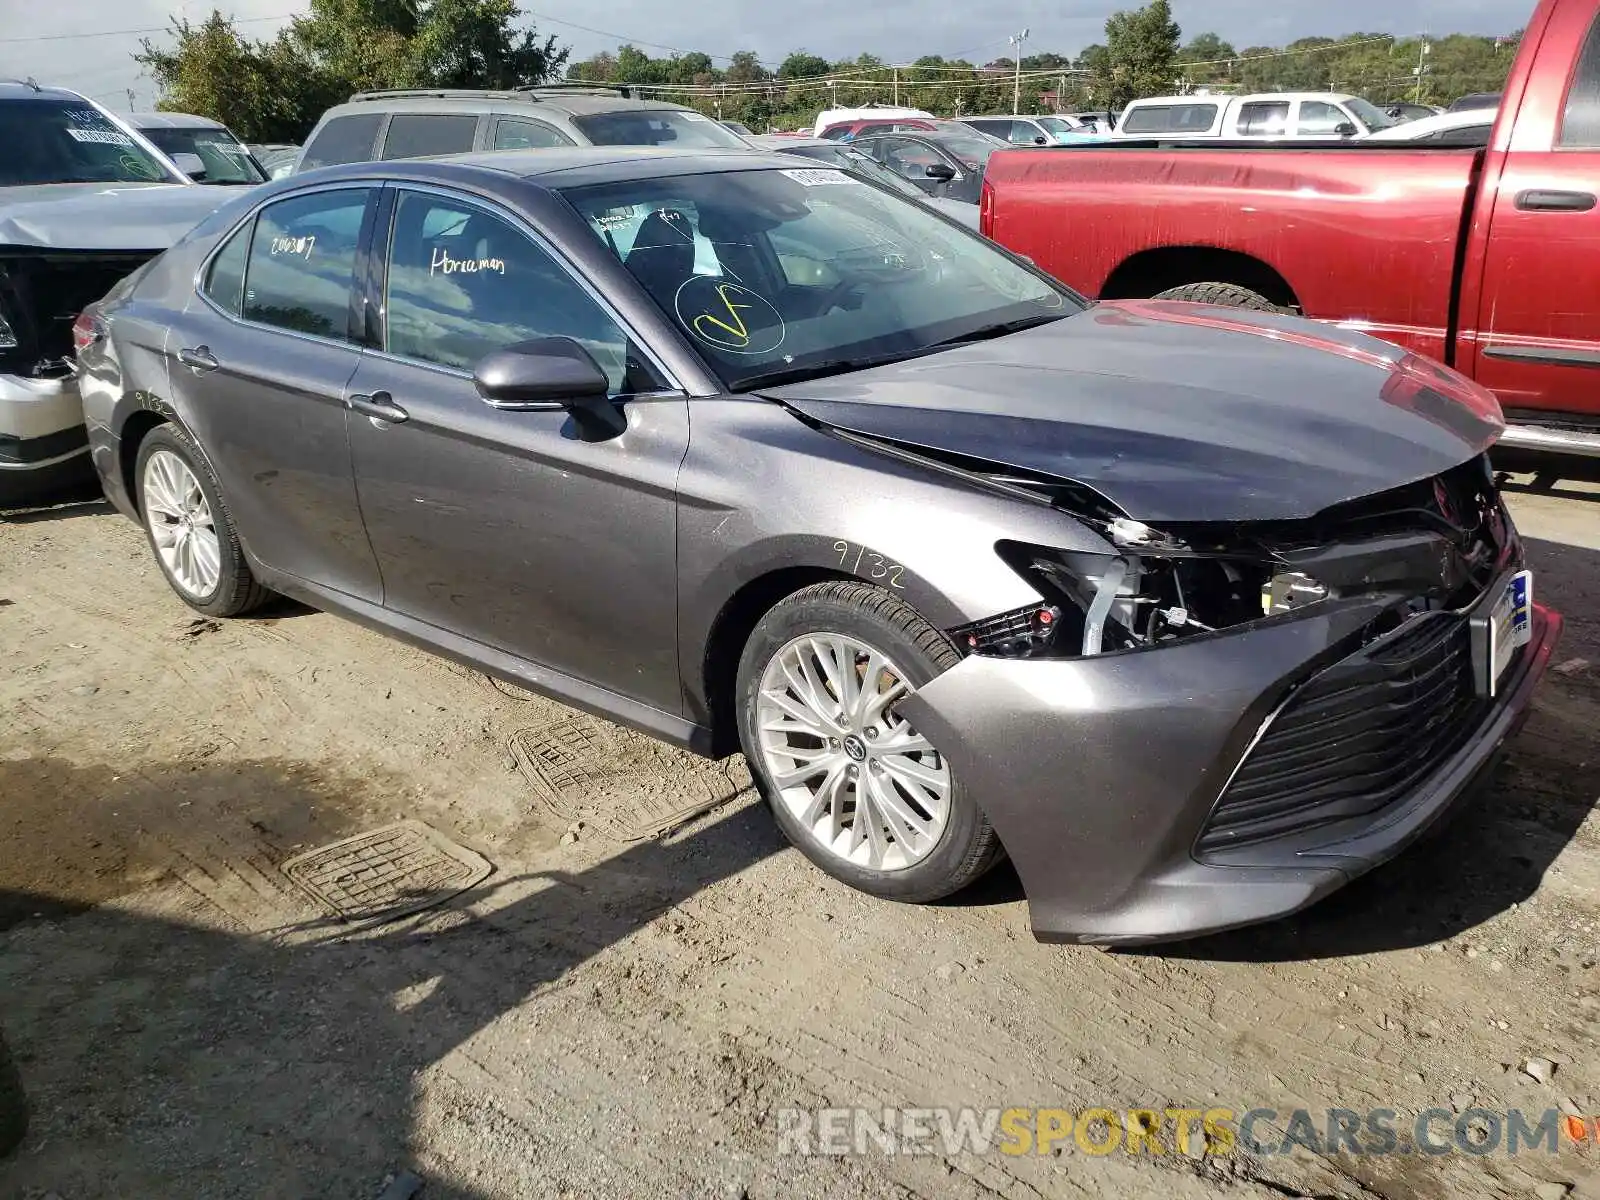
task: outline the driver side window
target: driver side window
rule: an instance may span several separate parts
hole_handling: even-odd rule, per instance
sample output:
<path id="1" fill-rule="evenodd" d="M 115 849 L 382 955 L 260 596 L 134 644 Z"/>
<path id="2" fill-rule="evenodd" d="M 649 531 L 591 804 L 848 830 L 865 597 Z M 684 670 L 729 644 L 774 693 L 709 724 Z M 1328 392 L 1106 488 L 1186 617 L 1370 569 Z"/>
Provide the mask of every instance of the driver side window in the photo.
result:
<path id="1" fill-rule="evenodd" d="M 620 324 L 542 247 L 508 221 L 474 205 L 430 194 L 402 192 L 396 206 L 391 233 L 386 289 L 385 350 L 395 355 L 469 371 L 490 352 L 530 339 L 557 336 L 573 338 L 591 354 L 607 376 L 612 396 L 653 389 L 661 385 Z"/>

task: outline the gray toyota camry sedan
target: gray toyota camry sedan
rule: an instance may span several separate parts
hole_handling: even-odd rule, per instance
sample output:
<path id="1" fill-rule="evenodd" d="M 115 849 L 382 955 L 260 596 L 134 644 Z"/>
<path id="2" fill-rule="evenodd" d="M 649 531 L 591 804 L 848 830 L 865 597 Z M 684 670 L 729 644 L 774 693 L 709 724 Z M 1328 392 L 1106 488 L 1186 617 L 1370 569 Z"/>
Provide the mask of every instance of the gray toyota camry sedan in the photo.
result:
<path id="1" fill-rule="evenodd" d="M 113 503 L 142 524 L 171 587 L 203 614 L 239 616 L 279 591 L 703 754 L 744 752 L 785 834 L 824 871 L 877 896 L 925 902 L 962 888 L 1007 854 L 1020 872 L 1039 937 L 1109 943 L 1185 936 L 1291 913 L 1401 850 L 1466 795 L 1525 712 L 1561 624 L 1541 606 L 1484 456 L 1503 426 L 1494 398 L 1457 374 L 1365 337 L 1283 316 L 1156 302 L 1091 304 L 975 234 L 874 184 L 784 155 L 606 148 L 347 166 L 271 183 L 234 201 L 80 317 L 76 331 L 94 460 Z"/>

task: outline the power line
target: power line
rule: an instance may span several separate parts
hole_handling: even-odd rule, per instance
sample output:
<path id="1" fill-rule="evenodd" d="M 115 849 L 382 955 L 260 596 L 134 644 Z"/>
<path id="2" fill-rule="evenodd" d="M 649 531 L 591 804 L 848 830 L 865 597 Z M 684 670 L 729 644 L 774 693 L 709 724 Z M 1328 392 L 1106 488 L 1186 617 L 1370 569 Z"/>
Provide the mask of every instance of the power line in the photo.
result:
<path id="1" fill-rule="evenodd" d="M 27 37 L 0 37 L 0 42 L 9 44 L 32 43 L 166 32 L 170 31 L 171 25 L 167 26 L 94 31 Z M 284 20 L 303 15 L 299 13 L 289 13 L 280 15 L 230 20 L 230 24 L 257 23 Z"/>

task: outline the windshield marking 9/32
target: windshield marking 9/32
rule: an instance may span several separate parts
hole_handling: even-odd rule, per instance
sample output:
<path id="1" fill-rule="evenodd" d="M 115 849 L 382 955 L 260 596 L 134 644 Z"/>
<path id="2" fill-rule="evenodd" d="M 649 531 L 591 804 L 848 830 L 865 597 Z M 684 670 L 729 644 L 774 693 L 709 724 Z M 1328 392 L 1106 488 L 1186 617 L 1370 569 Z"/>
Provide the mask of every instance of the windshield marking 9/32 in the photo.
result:
<path id="1" fill-rule="evenodd" d="M 916 356 L 952 342 L 968 341 L 1072 314 L 1084 304 L 1075 294 L 1014 260 L 974 233 L 955 227 L 921 206 L 831 167 L 799 169 L 743 169 L 568 189 L 563 194 L 669 318 L 701 350 L 728 388 L 741 389 L 790 377 L 835 373 L 860 365 Z"/>

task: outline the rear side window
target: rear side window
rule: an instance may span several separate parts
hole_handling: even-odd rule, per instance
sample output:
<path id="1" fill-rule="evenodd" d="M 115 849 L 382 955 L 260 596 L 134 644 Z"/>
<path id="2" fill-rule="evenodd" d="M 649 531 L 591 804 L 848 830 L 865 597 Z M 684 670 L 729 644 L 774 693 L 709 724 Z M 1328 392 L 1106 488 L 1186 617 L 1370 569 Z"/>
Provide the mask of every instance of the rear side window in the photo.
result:
<path id="1" fill-rule="evenodd" d="M 1174 104 L 1137 107 L 1125 116 L 1122 128 L 1125 133 L 1207 133 L 1216 119 L 1217 106 L 1213 104 Z"/>
<path id="2" fill-rule="evenodd" d="M 537 148 L 547 148 L 573 145 L 572 141 L 555 128 L 540 122 L 510 118 L 503 118 L 498 121 L 494 135 L 493 148 L 497 150 Z"/>
<path id="3" fill-rule="evenodd" d="M 473 149 L 478 118 L 474 115 L 398 113 L 391 117 L 382 152 L 383 160 L 391 160 L 467 152 Z"/>
<path id="4" fill-rule="evenodd" d="M 361 229 L 371 189 L 338 189 L 290 198 L 266 206 L 259 215 L 248 255 L 242 316 L 249 320 L 288 330 L 341 340 L 348 336 L 351 288 Z"/>
<path id="5" fill-rule="evenodd" d="M 1012 122 L 1008 121 L 980 120 L 966 122 L 972 127 L 986 134 L 1008 140 L 1010 139 Z"/>
<path id="6" fill-rule="evenodd" d="M 338 117 L 326 123 L 306 147 L 297 169 L 302 171 L 324 166 L 371 161 L 374 155 L 374 146 L 382 119 L 382 113 L 364 113 Z"/>
<path id="7" fill-rule="evenodd" d="M 242 308 L 247 257 L 255 221 L 250 220 L 234 232 L 213 259 L 204 281 L 203 292 L 216 304 L 232 316 L 239 316 Z"/>
<path id="8" fill-rule="evenodd" d="M 1268 136 L 1281 135 L 1287 133 L 1289 103 L 1285 101 L 1272 102 L 1250 102 L 1241 106 L 1236 123 L 1237 132 L 1242 136 Z"/>
<path id="9" fill-rule="evenodd" d="M 1558 146 L 1573 148 L 1600 148 L 1600 17 L 1597 17 L 1588 34 L 1579 59 L 1564 109 L 1558 141 Z"/>

